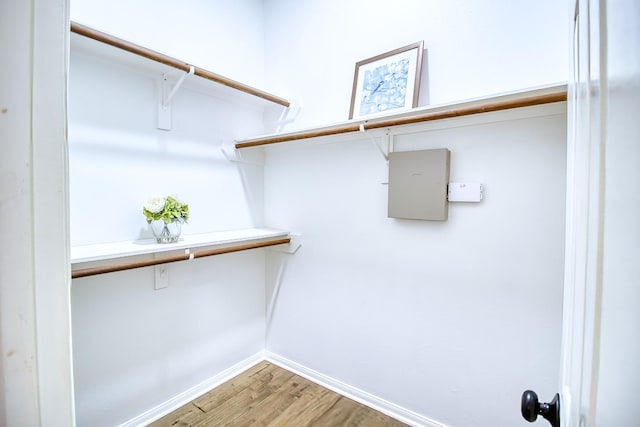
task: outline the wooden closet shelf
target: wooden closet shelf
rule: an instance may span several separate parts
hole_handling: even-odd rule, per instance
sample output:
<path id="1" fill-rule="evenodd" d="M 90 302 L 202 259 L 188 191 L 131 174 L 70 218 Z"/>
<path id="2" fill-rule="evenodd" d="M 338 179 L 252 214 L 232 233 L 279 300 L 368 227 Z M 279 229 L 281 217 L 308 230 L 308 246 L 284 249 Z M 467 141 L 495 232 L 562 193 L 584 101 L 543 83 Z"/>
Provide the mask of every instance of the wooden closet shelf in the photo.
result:
<path id="1" fill-rule="evenodd" d="M 172 57 L 144 47 L 127 41 L 75 22 L 71 22 L 71 32 L 112 46 L 117 48 L 151 60 L 186 72 L 189 72 L 192 65 Z M 199 67 L 193 66 L 195 75 L 200 77 L 271 102 L 286 107 L 290 107 L 290 102 L 285 99 L 244 84 Z"/>
<path id="2" fill-rule="evenodd" d="M 263 228 L 253 228 L 195 235 L 187 235 L 181 238 L 179 242 L 171 244 L 157 244 L 154 239 L 150 239 L 79 246 L 71 247 L 72 278 L 77 278 L 180 261 L 278 245 L 291 243 L 291 237 L 287 231 Z M 112 259 L 145 256 L 144 259 L 129 260 L 105 265 L 104 261 Z M 90 265 L 82 268 L 78 266 L 97 262 L 101 265 Z M 194 247 L 199 250 L 193 252 Z"/>
<path id="3" fill-rule="evenodd" d="M 546 104 L 567 101 L 567 86 L 563 84 L 480 99 L 439 106 L 420 107 L 404 113 L 365 120 L 345 122 L 341 124 L 288 133 L 269 135 L 255 138 L 236 141 L 235 148 L 239 149 L 319 137 L 371 130 L 464 116 Z"/>

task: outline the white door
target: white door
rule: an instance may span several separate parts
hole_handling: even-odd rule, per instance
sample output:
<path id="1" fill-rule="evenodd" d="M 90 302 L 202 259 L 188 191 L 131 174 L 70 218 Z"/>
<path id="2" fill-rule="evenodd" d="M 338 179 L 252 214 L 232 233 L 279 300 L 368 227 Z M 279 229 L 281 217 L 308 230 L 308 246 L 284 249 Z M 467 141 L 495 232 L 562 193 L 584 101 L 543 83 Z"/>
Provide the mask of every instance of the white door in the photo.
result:
<path id="1" fill-rule="evenodd" d="M 636 0 L 576 0 L 576 28 L 574 48 L 574 81 L 569 86 L 568 190 L 565 292 L 564 297 L 563 360 L 561 376 L 561 426 L 640 426 L 640 416 L 635 409 L 637 386 L 640 382 L 640 306 L 640 196 L 640 3 Z"/>

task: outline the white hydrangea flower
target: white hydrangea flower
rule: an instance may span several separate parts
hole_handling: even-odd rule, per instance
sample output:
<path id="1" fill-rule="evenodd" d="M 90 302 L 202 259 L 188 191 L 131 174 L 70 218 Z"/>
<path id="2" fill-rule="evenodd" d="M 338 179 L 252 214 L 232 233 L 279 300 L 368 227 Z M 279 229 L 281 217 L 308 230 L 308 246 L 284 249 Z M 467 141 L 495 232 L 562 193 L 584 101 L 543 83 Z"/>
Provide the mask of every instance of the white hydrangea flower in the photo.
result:
<path id="1" fill-rule="evenodd" d="M 149 199 L 144 206 L 144 208 L 148 211 L 152 213 L 157 213 L 161 212 L 164 206 L 165 202 L 165 198 L 163 197 L 156 197 Z"/>
<path id="2" fill-rule="evenodd" d="M 182 205 L 186 204 L 177 194 L 173 194 L 169 197 L 172 197 L 177 202 Z"/>

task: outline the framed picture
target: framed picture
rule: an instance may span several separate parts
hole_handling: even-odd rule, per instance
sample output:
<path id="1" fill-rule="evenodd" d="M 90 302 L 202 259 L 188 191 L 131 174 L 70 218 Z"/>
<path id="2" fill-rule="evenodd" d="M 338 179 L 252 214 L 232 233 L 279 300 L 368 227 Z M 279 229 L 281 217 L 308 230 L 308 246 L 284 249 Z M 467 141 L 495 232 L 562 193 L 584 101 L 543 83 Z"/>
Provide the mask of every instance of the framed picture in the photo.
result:
<path id="1" fill-rule="evenodd" d="M 423 40 L 416 43 L 390 51 L 356 63 L 349 119 L 355 119 L 378 114 L 394 110 L 400 111 L 409 109 L 417 106 L 423 53 Z"/>

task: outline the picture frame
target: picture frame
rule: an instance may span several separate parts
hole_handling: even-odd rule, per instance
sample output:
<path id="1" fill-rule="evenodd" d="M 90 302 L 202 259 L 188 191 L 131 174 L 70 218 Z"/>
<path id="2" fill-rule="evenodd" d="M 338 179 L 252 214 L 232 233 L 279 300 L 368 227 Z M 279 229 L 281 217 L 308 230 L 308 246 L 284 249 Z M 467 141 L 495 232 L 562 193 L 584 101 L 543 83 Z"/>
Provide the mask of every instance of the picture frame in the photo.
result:
<path id="1" fill-rule="evenodd" d="M 420 41 L 358 62 L 355 67 L 352 95 L 348 119 L 358 119 L 370 116 L 383 114 L 390 111 L 397 112 L 403 111 L 418 106 L 418 101 L 424 41 Z"/>

